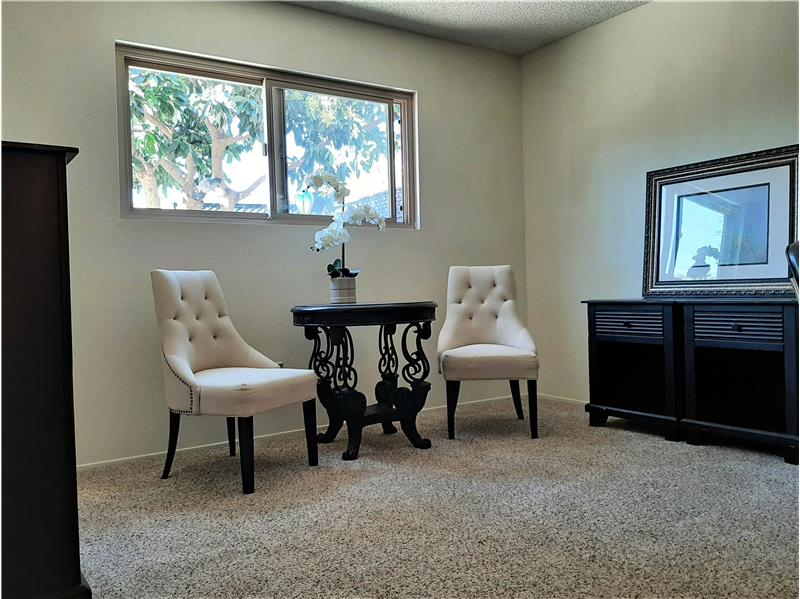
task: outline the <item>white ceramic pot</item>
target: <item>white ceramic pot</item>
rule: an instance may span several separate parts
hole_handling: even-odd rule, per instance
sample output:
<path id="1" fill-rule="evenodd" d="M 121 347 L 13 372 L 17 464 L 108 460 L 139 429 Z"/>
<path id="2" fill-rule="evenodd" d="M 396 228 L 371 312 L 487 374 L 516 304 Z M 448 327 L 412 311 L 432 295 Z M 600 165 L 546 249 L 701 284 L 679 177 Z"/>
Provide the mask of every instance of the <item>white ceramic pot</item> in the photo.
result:
<path id="1" fill-rule="evenodd" d="M 339 277 L 330 279 L 330 295 L 332 304 L 356 303 L 356 277 Z"/>

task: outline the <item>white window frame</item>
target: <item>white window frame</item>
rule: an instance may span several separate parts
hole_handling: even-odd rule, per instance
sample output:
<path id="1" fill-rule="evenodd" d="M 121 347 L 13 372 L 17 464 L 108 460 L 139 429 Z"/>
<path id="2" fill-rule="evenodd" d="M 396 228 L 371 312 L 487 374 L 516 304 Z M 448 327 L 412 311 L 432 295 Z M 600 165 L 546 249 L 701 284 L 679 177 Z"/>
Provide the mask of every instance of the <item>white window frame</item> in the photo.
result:
<path id="1" fill-rule="evenodd" d="M 386 219 L 386 226 L 397 228 L 418 228 L 416 160 L 416 92 L 394 89 L 296 73 L 265 67 L 117 42 L 116 53 L 121 211 L 122 218 L 142 218 L 154 220 L 182 220 L 208 222 L 252 222 L 323 225 L 330 223 L 331 216 L 281 213 L 278 208 L 287 201 L 284 122 L 282 107 L 283 89 L 287 88 L 378 102 L 387 105 L 387 157 L 391 202 L 391 216 Z M 131 122 L 128 71 L 129 67 L 142 67 L 206 77 L 217 78 L 264 86 L 267 151 L 269 165 L 270 204 L 268 213 L 244 213 L 181 209 L 133 208 L 133 180 L 131 146 Z M 399 104 L 401 112 L 403 218 L 403 222 L 396 222 L 397 206 L 395 172 L 394 104 Z"/>

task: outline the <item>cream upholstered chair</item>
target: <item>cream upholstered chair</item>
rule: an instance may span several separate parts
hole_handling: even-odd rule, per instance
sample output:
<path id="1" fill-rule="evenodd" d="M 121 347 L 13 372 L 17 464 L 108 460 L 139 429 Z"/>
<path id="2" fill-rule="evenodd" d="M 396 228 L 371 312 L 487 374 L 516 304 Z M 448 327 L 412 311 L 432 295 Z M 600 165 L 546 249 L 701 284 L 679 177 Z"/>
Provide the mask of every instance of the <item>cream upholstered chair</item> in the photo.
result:
<path id="1" fill-rule="evenodd" d="M 235 426 L 238 419 L 243 491 L 247 494 L 254 492 L 254 464 L 253 415 L 291 403 L 303 402 L 303 407 L 309 466 L 317 465 L 316 424 L 315 404 L 317 377 L 312 370 L 283 368 L 248 345 L 233 326 L 216 274 L 211 271 L 180 271 L 154 270 L 151 275 L 156 312 L 161 336 L 166 399 L 170 415 L 170 425 L 168 450 L 162 479 L 169 476 L 176 449 L 181 415 L 206 415 L 227 417 L 229 447 L 230 455 L 235 455 Z"/>
<path id="2" fill-rule="evenodd" d="M 438 340 L 438 359 L 440 371 L 446 381 L 448 428 L 448 438 L 454 439 L 454 420 L 461 380 L 508 379 L 518 419 L 523 419 L 519 380 L 527 380 L 531 438 L 538 438 L 537 421 L 537 383 L 539 363 L 534 342 L 527 329 L 516 314 L 516 288 L 511 266 L 454 266 L 449 269 L 446 318 Z"/>

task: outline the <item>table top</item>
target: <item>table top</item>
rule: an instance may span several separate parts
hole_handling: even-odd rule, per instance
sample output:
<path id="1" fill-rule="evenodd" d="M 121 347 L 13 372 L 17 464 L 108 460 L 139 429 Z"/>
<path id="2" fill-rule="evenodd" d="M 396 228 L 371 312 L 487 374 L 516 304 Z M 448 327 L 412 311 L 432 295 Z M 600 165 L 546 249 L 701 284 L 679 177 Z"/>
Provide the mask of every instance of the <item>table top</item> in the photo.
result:
<path id="1" fill-rule="evenodd" d="M 432 301 L 420 301 L 416 302 L 394 302 L 370 303 L 336 304 L 299 305 L 292 308 L 294 326 L 370 326 L 388 324 L 402 324 L 416 322 L 431 322 L 435 320 L 436 303 Z"/>

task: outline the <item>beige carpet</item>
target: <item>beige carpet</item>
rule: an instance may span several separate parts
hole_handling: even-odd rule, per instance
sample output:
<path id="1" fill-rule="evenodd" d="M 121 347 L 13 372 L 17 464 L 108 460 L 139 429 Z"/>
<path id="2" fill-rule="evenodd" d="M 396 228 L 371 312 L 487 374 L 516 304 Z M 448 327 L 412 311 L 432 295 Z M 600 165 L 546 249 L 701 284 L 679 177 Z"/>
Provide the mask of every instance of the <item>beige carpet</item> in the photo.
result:
<path id="1" fill-rule="evenodd" d="M 341 462 L 344 440 L 320 448 L 320 467 L 306 468 L 304 442 L 300 434 L 256 441 L 256 494 L 241 495 L 238 458 L 228 458 L 225 446 L 178 454 L 170 480 L 160 481 L 161 459 L 147 459 L 84 470 L 79 475 L 83 571 L 97 597 L 276 597 L 420 597 L 443 598 L 496 597 L 730 597 L 741 598 L 798 597 L 798 469 L 772 454 L 734 447 L 696 446 L 668 442 L 653 432 L 612 419 L 606 429 L 590 429 L 580 404 L 540 400 L 541 439 L 533 442 L 527 435 L 527 422 L 516 421 L 510 399 L 459 407 L 456 441 L 447 441 L 444 409 L 422 413 L 419 429 L 434 442 L 430 451 L 413 450 L 402 435 L 383 436 L 378 425 L 366 429 L 359 461 Z"/>

